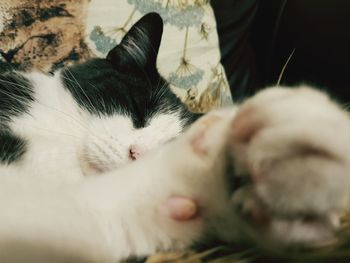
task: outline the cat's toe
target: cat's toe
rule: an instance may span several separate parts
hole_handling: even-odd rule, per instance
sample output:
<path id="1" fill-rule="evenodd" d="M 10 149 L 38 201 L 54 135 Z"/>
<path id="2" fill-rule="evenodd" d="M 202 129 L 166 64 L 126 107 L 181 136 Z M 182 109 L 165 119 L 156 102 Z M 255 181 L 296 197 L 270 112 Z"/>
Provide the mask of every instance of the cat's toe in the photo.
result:
<path id="1" fill-rule="evenodd" d="M 334 240 L 335 236 L 340 225 L 339 216 L 338 214 L 326 213 L 322 214 L 304 213 L 299 213 L 295 211 L 289 214 L 273 209 L 261 199 L 254 189 L 254 187 L 246 187 L 250 189 L 249 193 L 243 193 L 245 189 L 238 190 L 233 196 L 232 200 L 235 211 L 239 214 L 241 221 L 239 221 L 249 225 L 247 226 L 255 231 L 251 232 L 245 232 L 244 234 L 254 238 L 263 236 L 267 240 L 290 245 L 291 244 L 312 245 L 327 242 Z"/>

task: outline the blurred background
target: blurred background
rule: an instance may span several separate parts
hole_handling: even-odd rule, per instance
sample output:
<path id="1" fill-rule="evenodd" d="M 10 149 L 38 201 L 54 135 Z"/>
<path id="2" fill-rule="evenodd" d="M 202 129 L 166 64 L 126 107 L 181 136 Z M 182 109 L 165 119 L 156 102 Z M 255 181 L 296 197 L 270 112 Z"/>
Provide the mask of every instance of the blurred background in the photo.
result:
<path id="1" fill-rule="evenodd" d="M 281 79 L 281 84 L 293 85 L 304 83 L 315 85 L 322 89 L 327 90 L 335 99 L 347 105 L 350 101 L 349 77 L 350 73 L 350 1 L 344 0 L 321 1 L 317 0 L 266 0 L 262 1 L 256 0 L 213 0 L 212 2 L 218 26 L 218 30 L 223 63 L 227 74 L 234 99 L 241 99 L 253 93 L 264 86 L 276 84 L 282 69 L 289 57 L 293 53 Z"/>

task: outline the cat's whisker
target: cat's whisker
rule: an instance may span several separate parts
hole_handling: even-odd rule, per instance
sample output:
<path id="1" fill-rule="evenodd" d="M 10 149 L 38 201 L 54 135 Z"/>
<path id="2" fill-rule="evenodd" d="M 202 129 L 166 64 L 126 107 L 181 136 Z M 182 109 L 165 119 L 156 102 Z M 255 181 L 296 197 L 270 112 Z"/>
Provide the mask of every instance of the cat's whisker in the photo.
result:
<path id="1" fill-rule="evenodd" d="M 44 107 L 48 109 L 50 109 L 56 112 L 56 113 L 60 113 L 62 115 L 66 117 L 68 117 L 68 119 L 70 119 L 74 121 L 74 124 L 77 124 L 86 131 L 88 131 L 88 127 L 80 120 L 76 118 L 75 118 L 70 114 L 56 108 L 50 106 L 39 101 L 37 101 L 37 103 Z"/>
<path id="2" fill-rule="evenodd" d="M 87 126 L 88 125 L 86 125 L 81 121 L 83 120 L 80 120 L 65 112 L 60 110 L 53 107 L 48 106 L 43 104 L 40 104 L 43 106 L 53 110 L 65 116 L 74 121 L 74 124 L 77 124 L 86 131 L 88 131 L 89 130 Z"/>
<path id="3" fill-rule="evenodd" d="M 20 83 L 15 82 L 4 79 L 0 79 L 0 81 L 6 84 L 8 84 L 12 86 L 12 87 L 17 89 L 20 90 L 27 87 L 24 87 L 26 86 L 20 84 Z M 19 74 L 20 73 L 14 72 L 14 75 L 18 75 L 18 77 L 22 78 L 24 77 Z M 5 78 L 7 77 L 5 76 L 4 76 Z"/>
<path id="4" fill-rule="evenodd" d="M 18 102 L 23 102 L 23 98 L 17 95 L 7 92 L 2 89 L 1 88 L 0 92 L 5 95 L 13 99 Z M 11 86 L 16 88 L 19 87 L 24 88 L 22 89 L 26 88 L 26 87 L 17 83 L 12 82 L 1 79 L 0 78 L 0 82 L 1 82 L 11 85 Z"/>
<path id="5" fill-rule="evenodd" d="M 157 101 L 159 101 L 161 97 L 162 98 L 166 91 L 165 90 L 166 86 L 168 85 L 167 83 L 163 83 L 161 87 L 157 87 L 157 89 L 155 89 L 154 93 L 151 94 L 151 99 L 153 99 Z"/>
<path id="6" fill-rule="evenodd" d="M 101 96 L 100 101 L 100 102 L 105 112 L 107 111 L 107 107 L 105 102 Z M 89 131 L 89 133 L 98 139 L 103 140 L 103 138 L 99 136 L 100 135 L 94 133 L 93 131 Z M 106 131 L 107 132 L 108 130 L 104 123 L 102 123 L 102 125 Z M 97 89 L 97 87 L 93 84 L 89 82 L 89 84 L 93 87 Z M 100 112 L 99 114 L 98 112 L 98 116 L 101 118 L 103 117 Z M 116 106 L 115 108 L 117 108 Z"/>
<path id="7" fill-rule="evenodd" d="M 102 105 L 104 112 L 107 112 L 107 109 L 105 101 L 101 96 L 100 94 L 95 94 L 99 96 L 99 103 Z M 97 90 L 99 89 L 94 85 L 94 84 L 89 81 L 87 81 L 89 84 L 90 85 Z M 98 111 L 98 115 L 100 116 L 100 114 Z"/>
<path id="8" fill-rule="evenodd" d="M 89 101 L 90 101 L 92 109 L 91 107 L 92 110 L 94 107 L 91 102 L 89 98 L 88 98 L 86 94 L 83 90 L 81 86 L 80 87 Z M 104 108 L 106 108 L 104 100 L 101 97 L 101 102 Z M 67 79 L 65 80 L 73 81 L 73 80 L 62 75 L 62 78 Z M 85 126 L 81 123 L 80 123 L 83 127 L 84 129 L 89 130 L 88 127 Z M 98 138 L 99 136 L 95 134 L 92 134 Z M 73 119 L 76 121 L 79 121 L 75 119 Z M 69 115 L 66 116 L 70 117 Z"/>
<path id="9" fill-rule="evenodd" d="M 70 70 L 69 68 L 66 69 L 67 71 L 73 79 L 74 80 L 70 79 L 67 80 L 74 81 L 77 85 L 77 87 L 79 87 L 85 97 L 90 105 L 86 105 L 92 108 L 91 109 L 95 108 L 94 107 L 89 97 L 86 93 L 84 89 L 82 88 L 80 84 L 77 80 L 74 75 Z"/>
<path id="10" fill-rule="evenodd" d="M 31 125 L 30 125 L 26 127 L 31 127 L 35 129 L 35 130 L 39 130 L 49 132 L 50 134 L 54 134 L 67 136 L 75 139 L 79 142 L 80 141 L 80 137 L 77 136 L 73 134 L 63 133 L 65 132 L 60 132 L 55 130 L 39 127 Z"/>
<path id="11" fill-rule="evenodd" d="M 51 109 L 66 116 L 73 120 L 77 123 L 81 125 L 81 127 L 87 130 L 87 127 L 83 125 L 83 123 L 77 119 L 72 117 L 71 115 L 60 110 L 42 103 L 43 102 L 37 101 L 36 102 L 36 103 L 40 104 L 40 105 L 49 109 Z M 5 91 L 6 90 L 0 89 L 0 92 L 5 95 L 11 98 L 20 103 L 24 102 L 23 101 L 23 98 L 13 94 Z M 11 85 L 11 86 L 19 89 L 22 88 L 23 90 L 27 88 L 23 85 L 13 82 L 8 81 L 1 79 L 0 78 L 0 82 L 2 82 Z M 21 111 L 16 109 L 17 108 L 12 108 L 11 111 L 16 114 L 19 113 L 21 113 Z"/>

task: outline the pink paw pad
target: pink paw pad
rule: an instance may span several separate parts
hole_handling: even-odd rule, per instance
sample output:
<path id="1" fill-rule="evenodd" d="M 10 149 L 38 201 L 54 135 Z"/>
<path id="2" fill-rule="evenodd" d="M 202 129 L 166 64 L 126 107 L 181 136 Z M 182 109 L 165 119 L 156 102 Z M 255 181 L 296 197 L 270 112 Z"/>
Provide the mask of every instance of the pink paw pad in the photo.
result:
<path id="1" fill-rule="evenodd" d="M 252 138 L 259 132 L 263 126 L 262 120 L 257 116 L 259 113 L 254 107 L 250 106 L 251 107 L 242 108 L 237 114 L 237 115 L 234 120 L 232 126 L 232 136 L 235 141 L 239 141 L 245 143 L 249 143 Z"/>
<path id="2" fill-rule="evenodd" d="M 198 214 L 198 208 L 196 202 L 191 199 L 187 197 L 181 196 L 171 196 L 166 202 L 163 207 L 163 210 L 166 210 L 166 212 L 173 220 L 180 221 L 188 221 L 197 218 Z"/>

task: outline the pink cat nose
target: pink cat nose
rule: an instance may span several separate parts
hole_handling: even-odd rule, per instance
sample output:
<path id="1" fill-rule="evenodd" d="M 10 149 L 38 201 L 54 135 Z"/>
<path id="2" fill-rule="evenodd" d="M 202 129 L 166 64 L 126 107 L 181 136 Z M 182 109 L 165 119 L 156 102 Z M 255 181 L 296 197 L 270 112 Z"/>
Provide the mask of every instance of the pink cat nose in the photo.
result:
<path id="1" fill-rule="evenodd" d="M 129 159 L 133 160 L 133 161 L 137 159 L 142 155 L 142 151 L 140 147 L 138 146 L 132 145 L 131 147 L 130 145 L 129 152 Z"/>

